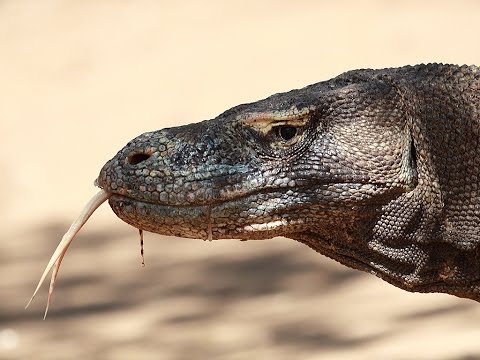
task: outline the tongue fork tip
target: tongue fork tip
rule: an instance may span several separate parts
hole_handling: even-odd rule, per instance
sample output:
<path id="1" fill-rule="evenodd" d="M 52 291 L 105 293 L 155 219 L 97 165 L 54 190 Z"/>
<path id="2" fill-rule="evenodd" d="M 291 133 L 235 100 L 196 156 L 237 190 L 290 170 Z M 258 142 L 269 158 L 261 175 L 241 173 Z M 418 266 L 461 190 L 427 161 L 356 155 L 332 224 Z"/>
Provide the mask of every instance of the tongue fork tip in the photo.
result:
<path id="1" fill-rule="evenodd" d="M 79 216 L 72 224 L 61 240 L 50 259 L 43 273 L 33 294 L 25 308 L 29 306 L 35 297 L 47 276 L 49 271 L 54 268 L 51 279 L 47 303 L 44 319 L 45 319 L 53 292 L 54 283 L 59 271 L 60 265 L 69 246 L 77 234 L 90 217 L 102 203 L 106 201 L 112 194 L 102 189 L 93 196 L 83 209 Z"/>

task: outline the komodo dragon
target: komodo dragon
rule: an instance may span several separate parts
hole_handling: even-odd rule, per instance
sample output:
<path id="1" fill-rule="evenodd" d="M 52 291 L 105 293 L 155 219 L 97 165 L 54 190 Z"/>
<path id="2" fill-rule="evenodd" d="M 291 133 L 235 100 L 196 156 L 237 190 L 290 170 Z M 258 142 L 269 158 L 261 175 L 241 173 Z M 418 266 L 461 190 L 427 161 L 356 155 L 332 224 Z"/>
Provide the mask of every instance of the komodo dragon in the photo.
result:
<path id="1" fill-rule="evenodd" d="M 166 235 L 208 239 L 263 239 L 282 236 L 296 240 L 349 267 L 369 272 L 398 287 L 413 292 L 442 292 L 480 301 L 480 67 L 430 64 L 386 69 L 349 71 L 335 78 L 300 89 L 274 95 L 254 103 L 236 106 L 213 119 L 194 124 L 144 133 L 131 141 L 104 165 L 96 182 L 102 190 L 87 208 L 85 216 L 65 236 L 51 260 L 42 278 L 54 267 L 50 292 L 66 249 L 76 233 L 97 206 L 107 199 L 116 215 L 136 228 Z"/>

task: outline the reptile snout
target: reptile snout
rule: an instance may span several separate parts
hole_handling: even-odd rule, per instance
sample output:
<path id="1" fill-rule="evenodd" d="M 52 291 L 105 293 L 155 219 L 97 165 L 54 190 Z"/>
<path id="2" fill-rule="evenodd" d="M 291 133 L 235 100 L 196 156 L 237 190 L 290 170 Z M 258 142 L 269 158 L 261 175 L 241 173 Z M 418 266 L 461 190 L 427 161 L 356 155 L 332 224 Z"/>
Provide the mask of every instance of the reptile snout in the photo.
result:
<path id="1" fill-rule="evenodd" d="M 228 144 L 224 144 L 221 152 L 217 151 L 223 140 L 215 135 L 218 126 L 212 126 L 212 122 L 208 121 L 191 125 L 144 133 L 131 140 L 110 160 L 103 167 L 96 182 L 97 186 L 112 194 L 117 194 L 138 201 L 142 201 L 179 206 L 208 203 L 214 197 L 221 197 L 220 190 L 237 181 L 239 176 L 233 176 L 232 164 L 238 163 L 237 159 L 232 159 L 238 152 L 230 151 Z"/>
<path id="2" fill-rule="evenodd" d="M 162 161 L 166 154 L 168 138 L 167 140 L 162 132 L 152 132 L 143 134 L 133 139 L 110 160 L 103 166 L 95 183 L 101 188 L 109 192 L 124 195 L 131 195 L 135 193 L 147 192 L 149 190 L 142 188 L 148 185 L 152 185 L 152 175 L 161 177 L 162 171 L 157 171 L 153 174 L 154 170 L 160 170 L 166 166 Z M 149 189 L 150 193 L 154 189 Z"/>

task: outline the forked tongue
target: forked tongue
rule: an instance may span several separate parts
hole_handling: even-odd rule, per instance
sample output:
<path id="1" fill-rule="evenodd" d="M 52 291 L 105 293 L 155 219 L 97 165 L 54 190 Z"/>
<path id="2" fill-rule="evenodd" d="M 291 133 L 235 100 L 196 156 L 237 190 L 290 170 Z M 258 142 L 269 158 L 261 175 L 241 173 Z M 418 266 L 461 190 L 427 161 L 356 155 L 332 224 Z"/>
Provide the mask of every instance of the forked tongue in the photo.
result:
<path id="1" fill-rule="evenodd" d="M 79 231 L 98 207 L 112 195 L 105 190 L 101 190 L 96 194 L 94 195 L 84 208 L 79 216 L 72 224 L 61 240 L 50 259 L 29 302 L 27 303 L 26 308 L 30 305 L 47 276 L 49 272 L 53 267 L 50 284 L 47 303 L 44 318 L 45 319 L 48 311 L 55 282 L 63 258 L 69 246 Z"/>

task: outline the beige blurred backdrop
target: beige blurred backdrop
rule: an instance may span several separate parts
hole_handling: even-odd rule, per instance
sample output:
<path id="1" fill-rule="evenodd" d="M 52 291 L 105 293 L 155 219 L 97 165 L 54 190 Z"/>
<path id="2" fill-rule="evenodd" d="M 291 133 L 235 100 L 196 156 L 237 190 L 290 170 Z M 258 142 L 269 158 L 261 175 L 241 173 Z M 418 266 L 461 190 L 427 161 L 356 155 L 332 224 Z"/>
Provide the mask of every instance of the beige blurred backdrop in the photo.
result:
<path id="1" fill-rule="evenodd" d="M 292 240 L 278 239 L 261 242 L 218 241 L 211 243 L 145 234 L 146 267 L 141 269 L 137 231 L 116 218 L 107 205 L 102 206 L 75 241 L 65 259 L 48 319 L 42 322 L 46 285 L 30 309 L 23 309 L 53 249 L 69 225 L 96 190 L 92 184 L 102 165 L 132 137 L 147 131 L 212 118 L 229 107 L 327 79 L 349 69 L 390 67 L 431 62 L 480 65 L 479 27 L 480 1 L 254 1 L 2 0 L 0 8 L 0 359 L 480 359 L 480 303 L 439 294 L 409 294 L 366 274 L 343 267 Z"/>

